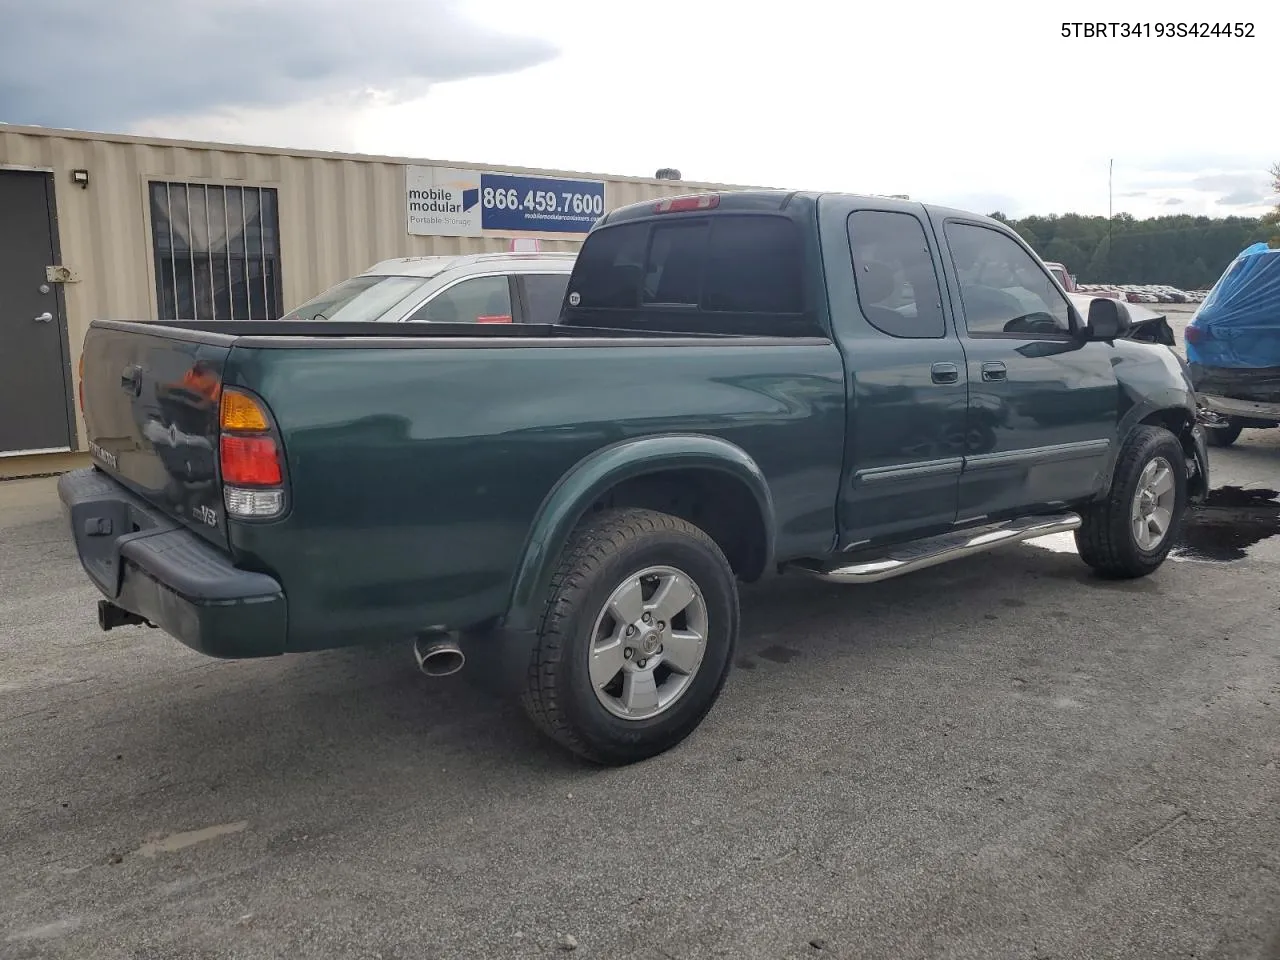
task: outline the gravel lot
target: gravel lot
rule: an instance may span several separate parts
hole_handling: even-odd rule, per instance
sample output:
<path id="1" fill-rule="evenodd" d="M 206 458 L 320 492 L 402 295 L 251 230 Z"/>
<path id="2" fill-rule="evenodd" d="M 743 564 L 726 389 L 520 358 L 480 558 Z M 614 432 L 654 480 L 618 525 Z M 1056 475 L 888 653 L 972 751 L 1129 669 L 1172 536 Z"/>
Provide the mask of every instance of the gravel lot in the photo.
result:
<path id="1" fill-rule="evenodd" d="M 569 956 L 633 958 L 1280 958 L 1280 537 L 1231 562 L 1171 562 L 1146 582 L 1099 583 L 1072 553 L 1030 544 L 864 589 L 782 579 L 746 591 L 739 665 L 707 723 L 677 750 L 637 767 L 603 771 L 579 765 L 535 736 L 515 706 L 483 696 L 461 678 L 422 678 L 402 646 L 235 663 L 207 660 L 153 630 L 97 631 L 94 600 L 57 510 L 52 479 L 0 483 L 0 958 L 473 958 Z M 1247 432 L 1237 448 L 1214 452 L 1215 485 L 1280 488 L 1280 432 Z M 1226 558 L 1276 524 L 1276 504 L 1196 536 Z"/>

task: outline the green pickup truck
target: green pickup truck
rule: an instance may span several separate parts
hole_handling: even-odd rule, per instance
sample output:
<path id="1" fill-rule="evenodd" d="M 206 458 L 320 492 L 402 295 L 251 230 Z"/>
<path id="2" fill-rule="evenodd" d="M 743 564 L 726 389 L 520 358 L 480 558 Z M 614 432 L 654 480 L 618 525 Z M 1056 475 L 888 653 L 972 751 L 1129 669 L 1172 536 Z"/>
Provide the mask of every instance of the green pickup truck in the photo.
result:
<path id="1" fill-rule="evenodd" d="M 723 689 L 739 628 L 737 584 L 788 571 L 846 584 L 870 583 L 1041 535 L 1073 530 L 1082 560 L 1106 577 L 1141 577 L 1167 557 L 1187 503 L 1207 492 L 1208 463 L 1192 390 L 1180 360 L 1168 347 L 1127 341 L 1126 305 L 1100 298 L 1081 316 L 1027 245 L 1000 222 L 952 209 L 851 195 L 758 191 L 682 197 L 624 207 L 603 216 L 583 243 L 557 324 L 512 327 L 465 324 L 380 325 L 315 322 L 93 323 L 85 344 L 80 390 L 93 465 L 58 482 L 83 567 L 101 592 L 100 626 L 154 625 L 208 656 L 242 659 L 402 638 L 428 675 L 470 668 L 515 684 L 534 723 L 565 747 L 599 764 L 630 763 L 675 746 L 701 722 Z"/>

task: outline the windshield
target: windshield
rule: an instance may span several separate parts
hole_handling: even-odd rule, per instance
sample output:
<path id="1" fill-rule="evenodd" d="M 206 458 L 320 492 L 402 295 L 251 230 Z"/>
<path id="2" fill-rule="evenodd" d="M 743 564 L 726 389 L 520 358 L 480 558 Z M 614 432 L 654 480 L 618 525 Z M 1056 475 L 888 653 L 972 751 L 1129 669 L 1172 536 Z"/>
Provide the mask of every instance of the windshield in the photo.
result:
<path id="1" fill-rule="evenodd" d="M 341 282 L 286 314 L 284 320 L 323 320 L 347 322 L 378 321 L 395 307 L 422 290 L 427 282 L 424 278 L 399 276 L 360 276 Z"/>

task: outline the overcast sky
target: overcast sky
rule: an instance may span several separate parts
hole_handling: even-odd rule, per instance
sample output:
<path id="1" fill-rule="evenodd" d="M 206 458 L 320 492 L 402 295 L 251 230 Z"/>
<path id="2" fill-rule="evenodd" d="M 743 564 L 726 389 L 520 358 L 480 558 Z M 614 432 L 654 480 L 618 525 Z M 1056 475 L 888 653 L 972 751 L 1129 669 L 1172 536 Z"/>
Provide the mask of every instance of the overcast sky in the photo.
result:
<path id="1" fill-rule="evenodd" d="M 155 135 L 646 176 L 665 165 L 680 168 L 686 180 L 887 193 L 1013 215 L 1108 211 L 1108 161 L 1114 159 L 1114 208 L 1140 217 L 1171 213 L 1257 215 L 1273 202 L 1267 168 L 1280 159 L 1270 63 L 1280 62 L 1280 5 L 1273 0 L 1231 0 L 1223 5 L 1167 0 L 1062 5 L 986 0 L 845 4 L 830 0 L 798 0 L 757 6 L 724 0 L 685 0 L 673 5 L 561 0 L 172 0 L 161 17 L 157 0 L 0 0 L 0 120 Z M 1061 19 L 1177 23 L 1212 15 L 1254 24 L 1252 39 L 1063 39 Z"/>

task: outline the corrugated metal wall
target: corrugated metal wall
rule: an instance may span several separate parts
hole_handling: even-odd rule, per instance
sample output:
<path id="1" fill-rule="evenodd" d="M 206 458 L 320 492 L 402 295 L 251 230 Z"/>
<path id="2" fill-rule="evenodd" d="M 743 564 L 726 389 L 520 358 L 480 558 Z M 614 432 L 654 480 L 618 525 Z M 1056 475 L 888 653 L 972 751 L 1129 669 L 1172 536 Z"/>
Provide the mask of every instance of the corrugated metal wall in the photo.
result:
<path id="1" fill-rule="evenodd" d="M 432 165 L 432 160 L 289 152 L 274 149 L 147 139 L 0 125 L 0 167 L 49 169 L 54 175 L 62 264 L 71 268 L 78 279 L 65 288 L 69 346 L 74 370 L 89 322 L 95 318 L 154 320 L 157 312 L 146 183 L 151 180 L 274 187 L 278 192 L 282 286 L 286 310 L 344 278 L 361 272 L 379 260 L 400 256 L 471 253 L 507 249 L 511 235 L 464 238 L 412 236 L 406 229 L 405 165 Z M 441 166 L 605 180 L 608 209 L 652 198 L 709 189 L 742 189 L 723 185 L 606 177 L 587 174 L 438 161 Z M 542 236 L 546 250 L 576 250 L 581 242 Z M 90 185 L 84 189 L 71 182 L 72 170 L 88 170 Z"/>

